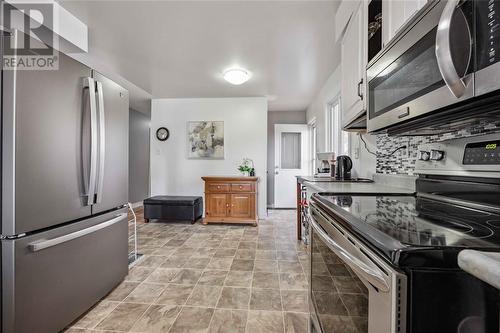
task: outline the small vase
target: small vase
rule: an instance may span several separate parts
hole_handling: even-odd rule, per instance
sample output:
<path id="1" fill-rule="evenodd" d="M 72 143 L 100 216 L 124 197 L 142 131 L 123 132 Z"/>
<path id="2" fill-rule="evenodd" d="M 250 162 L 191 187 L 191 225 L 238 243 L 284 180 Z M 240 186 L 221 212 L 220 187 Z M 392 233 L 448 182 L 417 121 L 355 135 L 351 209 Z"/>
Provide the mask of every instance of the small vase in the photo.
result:
<path id="1" fill-rule="evenodd" d="M 249 171 L 243 171 L 242 174 L 243 176 L 248 177 L 249 175 Z"/>

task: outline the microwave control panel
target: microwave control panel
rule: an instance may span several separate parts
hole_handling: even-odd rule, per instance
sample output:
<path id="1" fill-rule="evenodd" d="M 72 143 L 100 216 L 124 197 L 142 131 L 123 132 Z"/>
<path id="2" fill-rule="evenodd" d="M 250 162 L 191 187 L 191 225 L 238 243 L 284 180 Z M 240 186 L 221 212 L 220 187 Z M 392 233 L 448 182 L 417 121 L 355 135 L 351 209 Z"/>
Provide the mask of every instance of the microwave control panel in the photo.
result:
<path id="1" fill-rule="evenodd" d="M 488 141 L 482 142 L 470 143 L 466 145 L 464 153 L 463 164 L 466 165 L 483 165 L 500 164 L 500 141 Z"/>
<path id="2" fill-rule="evenodd" d="M 477 70 L 480 70 L 499 61 L 500 61 L 500 1 L 496 0 L 481 0 L 475 1 L 476 7 L 476 28 L 477 50 Z"/>

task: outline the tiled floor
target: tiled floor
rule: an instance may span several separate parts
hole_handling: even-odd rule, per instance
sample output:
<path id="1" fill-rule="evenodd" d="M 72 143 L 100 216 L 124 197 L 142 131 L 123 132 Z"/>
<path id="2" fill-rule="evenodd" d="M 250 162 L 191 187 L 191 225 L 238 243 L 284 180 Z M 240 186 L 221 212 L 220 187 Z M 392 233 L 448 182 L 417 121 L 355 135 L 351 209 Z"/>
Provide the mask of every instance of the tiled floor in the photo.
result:
<path id="1" fill-rule="evenodd" d="M 161 223 L 140 224 L 138 230 L 140 252 L 145 253 L 145 258 L 132 268 L 125 281 L 89 312 L 66 331 L 69 333 L 105 331 L 118 332 L 167 332 L 171 333 L 188 332 L 264 333 L 307 332 L 308 321 L 307 280 L 305 273 L 307 268 L 307 256 L 300 244 L 295 241 L 295 211 L 276 210 L 269 212 L 269 216 L 260 222 L 258 227 L 244 226 Z"/>

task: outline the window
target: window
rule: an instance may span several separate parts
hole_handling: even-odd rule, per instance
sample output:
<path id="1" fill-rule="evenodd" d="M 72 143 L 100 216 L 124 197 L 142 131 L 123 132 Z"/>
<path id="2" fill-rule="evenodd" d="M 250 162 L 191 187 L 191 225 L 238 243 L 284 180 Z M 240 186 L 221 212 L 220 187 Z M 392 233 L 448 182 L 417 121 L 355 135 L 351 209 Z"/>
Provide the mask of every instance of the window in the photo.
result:
<path id="1" fill-rule="evenodd" d="M 309 131 L 309 142 L 310 146 L 309 153 L 309 162 L 311 174 L 315 174 L 316 170 L 316 166 L 317 160 L 316 161 L 317 147 L 317 135 L 316 120 L 315 118 L 310 121 L 308 125 Z"/>
<path id="2" fill-rule="evenodd" d="M 281 132 L 281 168 L 284 169 L 301 169 L 301 155 L 302 151 L 301 146 L 301 133 L 291 132 Z"/>
<path id="3" fill-rule="evenodd" d="M 340 101 L 340 97 L 337 97 L 332 103 L 328 104 L 326 117 L 327 127 L 326 125 L 327 135 L 326 137 L 327 141 L 327 149 L 336 153 L 336 155 L 345 155 L 349 154 L 349 133 L 342 130 L 341 105 Z"/>

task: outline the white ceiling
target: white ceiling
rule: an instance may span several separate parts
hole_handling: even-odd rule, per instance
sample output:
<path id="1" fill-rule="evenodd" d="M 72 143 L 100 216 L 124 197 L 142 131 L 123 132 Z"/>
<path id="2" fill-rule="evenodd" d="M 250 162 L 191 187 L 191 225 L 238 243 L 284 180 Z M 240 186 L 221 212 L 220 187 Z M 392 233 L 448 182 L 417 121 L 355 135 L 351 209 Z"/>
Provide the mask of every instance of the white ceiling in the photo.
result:
<path id="1" fill-rule="evenodd" d="M 158 98 L 219 97 L 269 96 L 269 109 L 277 111 L 305 110 L 339 61 L 339 53 L 334 44 L 334 17 L 339 1 L 123 1 L 97 1 L 67 0 L 60 3 L 89 26 L 90 56 L 104 63 L 126 79 Z M 252 80 L 240 86 L 233 86 L 222 80 L 222 71 L 233 66 L 241 66 L 252 72 Z"/>

